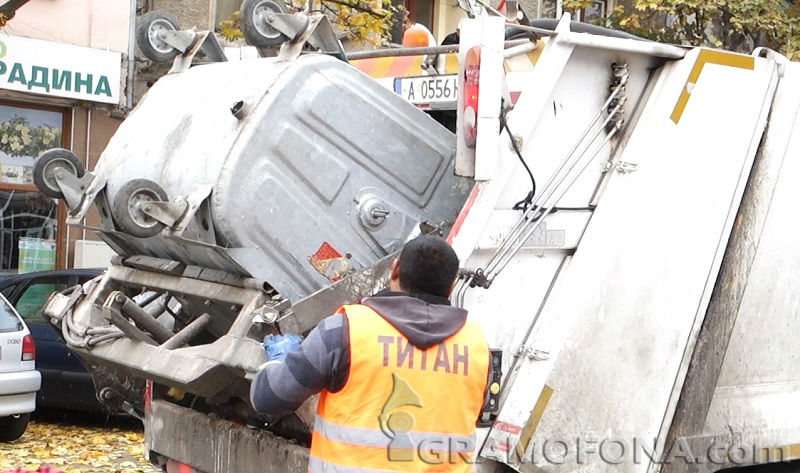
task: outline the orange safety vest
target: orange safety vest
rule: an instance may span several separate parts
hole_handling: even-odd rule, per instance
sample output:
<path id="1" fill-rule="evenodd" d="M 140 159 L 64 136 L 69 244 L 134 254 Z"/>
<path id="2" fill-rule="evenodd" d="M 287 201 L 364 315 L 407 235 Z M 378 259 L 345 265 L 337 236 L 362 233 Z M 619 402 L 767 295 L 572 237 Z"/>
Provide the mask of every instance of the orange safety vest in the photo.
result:
<path id="1" fill-rule="evenodd" d="M 484 335 L 476 323 L 469 321 L 457 332 L 440 344 L 425 350 L 414 347 L 403 334 L 372 309 L 364 305 L 347 305 L 338 310 L 349 319 L 350 365 L 347 381 L 340 391 L 333 393 L 326 390 L 320 394 L 310 450 L 309 472 L 316 473 L 437 472 L 471 472 L 475 457 L 475 425 L 482 407 L 489 369 L 489 350 Z"/>

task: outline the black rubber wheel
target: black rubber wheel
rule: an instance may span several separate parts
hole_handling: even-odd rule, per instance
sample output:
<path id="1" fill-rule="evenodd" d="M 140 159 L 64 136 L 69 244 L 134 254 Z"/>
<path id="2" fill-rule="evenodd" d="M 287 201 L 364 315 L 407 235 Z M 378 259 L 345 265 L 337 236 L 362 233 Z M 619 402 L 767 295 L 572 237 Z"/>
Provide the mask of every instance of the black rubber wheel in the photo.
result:
<path id="1" fill-rule="evenodd" d="M 82 177 L 85 172 L 84 167 L 75 154 L 68 150 L 60 148 L 55 148 L 46 151 L 41 154 L 35 163 L 33 171 L 33 180 L 38 190 L 47 196 L 52 198 L 63 199 L 63 195 L 58 185 L 56 176 L 60 172 L 67 172 L 77 177 Z"/>
<path id="2" fill-rule="evenodd" d="M 14 416 L 0 417 L 0 442 L 10 442 L 19 439 L 24 433 L 29 422 L 29 413 Z"/>
<path id="3" fill-rule="evenodd" d="M 165 42 L 160 36 L 161 33 L 168 31 L 178 31 L 177 22 L 168 16 L 160 12 L 152 11 L 142 16 L 137 19 L 136 32 L 136 43 L 143 55 L 154 62 L 171 62 L 179 53 L 179 51 Z"/>
<path id="4" fill-rule="evenodd" d="M 114 198 L 111 210 L 113 218 L 120 230 L 133 236 L 141 238 L 151 237 L 160 233 L 165 226 L 164 224 L 144 213 L 143 208 L 149 202 L 167 202 L 168 198 L 165 191 L 155 182 L 145 179 L 135 179 L 122 186 Z"/>
<path id="5" fill-rule="evenodd" d="M 251 45 L 260 48 L 274 48 L 279 46 L 288 39 L 285 35 L 268 24 L 266 19 L 268 14 L 273 13 L 288 13 L 288 9 L 282 0 L 245 0 L 241 6 L 239 20 L 246 42 Z"/>

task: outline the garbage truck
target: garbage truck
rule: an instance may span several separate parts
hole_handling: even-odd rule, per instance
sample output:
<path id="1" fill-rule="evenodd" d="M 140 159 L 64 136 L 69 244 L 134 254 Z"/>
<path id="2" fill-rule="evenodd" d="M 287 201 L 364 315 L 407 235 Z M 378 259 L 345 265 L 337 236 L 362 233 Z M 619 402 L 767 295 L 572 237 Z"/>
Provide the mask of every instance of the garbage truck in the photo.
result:
<path id="1" fill-rule="evenodd" d="M 148 36 L 162 52 L 176 50 L 171 72 L 159 80 L 121 125 L 93 170 L 85 170 L 67 150 L 48 150 L 38 161 L 33 175 L 41 191 L 64 200 L 71 224 L 79 224 L 92 206 L 100 213 L 99 236 L 118 253 L 102 277 L 50 297 L 42 310 L 92 372 L 100 400 L 143 419 L 147 459 L 169 472 L 306 471 L 310 418 L 306 407 L 283 419 L 259 415 L 248 402 L 249 382 L 265 359 L 262 340 L 268 334 L 305 334 L 342 304 L 355 302 L 385 286 L 389 265 L 405 241 L 428 232 L 447 237 L 463 265 L 451 300 L 482 326 L 492 349 L 492 370 L 476 443 L 476 471 L 565 472 L 708 472 L 736 466 L 775 465 L 800 457 L 800 350 L 795 338 L 800 329 L 800 246 L 795 234 L 800 126 L 800 66 L 768 48 L 748 54 L 663 44 L 606 32 L 577 32 L 567 15 L 552 28 L 522 27 L 526 35 L 508 42 L 506 19 L 486 14 L 461 21 L 453 133 L 398 93 L 421 83 L 419 76 L 377 81 L 349 62 L 319 16 L 277 12 L 253 16 L 282 46 L 275 57 L 227 62 L 209 33 L 166 28 Z M 435 53 L 436 49 L 375 51 L 386 58 Z M 526 79 L 509 80 L 521 60 Z M 205 64 L 192 65 L 193 54 L 206 50 Z M 397 398 L 387 409 L 413 409 Z"/>

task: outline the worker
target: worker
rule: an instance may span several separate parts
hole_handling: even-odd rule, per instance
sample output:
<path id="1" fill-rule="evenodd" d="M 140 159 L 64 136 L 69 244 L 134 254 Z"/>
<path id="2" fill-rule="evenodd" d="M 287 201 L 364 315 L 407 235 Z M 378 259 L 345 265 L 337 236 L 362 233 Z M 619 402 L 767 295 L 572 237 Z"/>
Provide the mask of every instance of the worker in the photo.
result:
<path id="1" fill-rule="evenodd" d="M 313 394 L 319 393 L 310 449 L 309 472 L 431 471 L 470 472 L 474 461 L 475 427 L 484 401 L 489 371 L 489 352 L 486 340 L 478 325 L 467 319 L 467 311 L 451 306 L 448 299 L 455 283 L 459 262 L 454 250 L 440 237 L 422 236 L 408 242 L 392 265 L 388 289 L 362 300 L 360 304 L 346 305 L 320 323 L 297 348 L 283 355 L 273 348 L 287 343 L 283 336 L 273 337 L 265 342 L 271 354 L 252 382 L 250 394 L 252 405 L 258 412 L 279 416 L 291 413 Z"/>

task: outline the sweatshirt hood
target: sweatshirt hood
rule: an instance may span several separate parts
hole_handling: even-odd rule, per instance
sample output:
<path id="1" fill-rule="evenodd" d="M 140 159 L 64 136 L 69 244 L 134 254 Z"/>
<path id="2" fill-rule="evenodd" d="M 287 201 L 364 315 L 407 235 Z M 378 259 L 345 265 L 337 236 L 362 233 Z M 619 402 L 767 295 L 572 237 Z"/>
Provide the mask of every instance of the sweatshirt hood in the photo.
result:
<path id="1" fill-rule="evenodd" d="M 396 292 L 382 291 L 374 296 L 363 299 L 361 303 L 373 309 L 406 337 L 412 345 L 423 350 L 442 342 L 454 334 L 464 326 L 467 316 L 466 310 L 450 306 L 448 299 L 427 294 L 408 294 Z"/>

